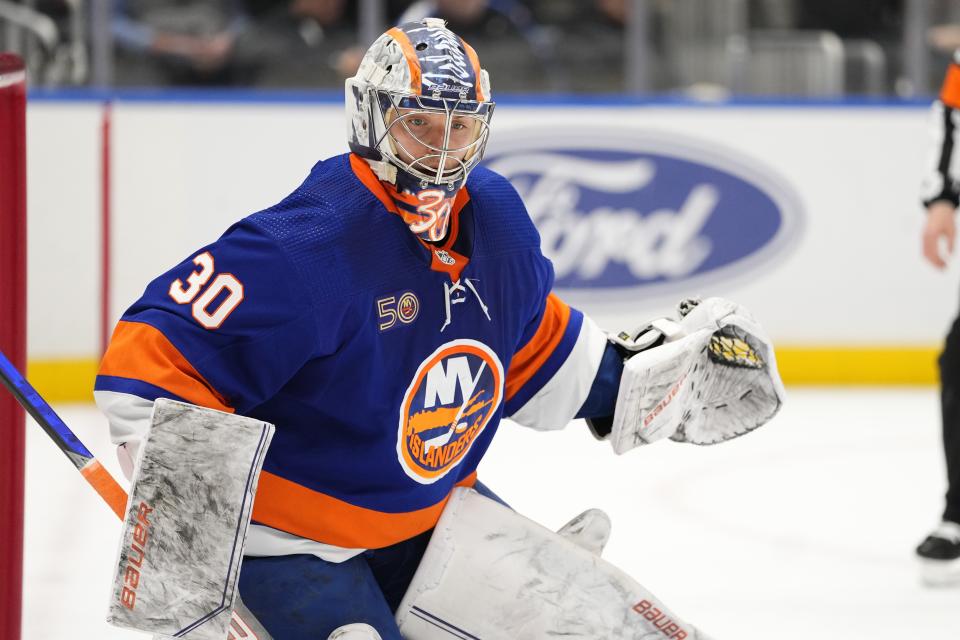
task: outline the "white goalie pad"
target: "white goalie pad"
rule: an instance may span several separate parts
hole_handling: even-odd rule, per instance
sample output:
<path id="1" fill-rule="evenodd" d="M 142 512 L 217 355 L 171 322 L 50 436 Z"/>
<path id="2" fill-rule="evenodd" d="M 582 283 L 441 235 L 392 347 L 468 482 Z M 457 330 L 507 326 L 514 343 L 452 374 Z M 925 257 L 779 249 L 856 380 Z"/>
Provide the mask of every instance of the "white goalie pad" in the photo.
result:
<path id="1" fill-rule="evenodd" d="M 230 626 L 237 591 L 236 585 L 259 474 L 274 430 L 273 425 L 261 421 L 160 398 L 155 403 L 151 426 L 133 480 L 121 542 L 108 623 L 168 637 L 189 638 L 195 640 L 224 640 L 237 629 Z"/>
<path id="2" fill-rule="evenodd" d="M 336 628 L 326 640 L 383 640 L 378 632 L 372 627 L 363 623 L 355 623 Z"/>
<path id="3" fill-rule="evenodd" d="M 620 454 L 637 446 L 667 437 L 677 441 L 704 445 L 718 443 L 746 433 L 768 422 L 780 410 L 785 394 L 777 369 L 773 347 L 759 325 L 742 306 L 721 298 L 709 298 L 701 302 L 679 321 L 680 331 L 667 338 L 664 344 L 638 353 L 625 362 L 610 437 L 615 452 Z"/>
<path id="4" fill-rule="evenodd" d="M 627 639 L 660 638 L 664 640 L 707 639 L 705 635 L 680 620 L 642 586 L 621 571 L 565 536 L 554 533 L 471 489 L 455 489 L 437 525 L 416 574 L 395 615 L 402 634 L 407 640 L 441 640 L 479 638 L 486 640 L 539 640 L 552 637 L 591 639 L 608 638 Z"/>

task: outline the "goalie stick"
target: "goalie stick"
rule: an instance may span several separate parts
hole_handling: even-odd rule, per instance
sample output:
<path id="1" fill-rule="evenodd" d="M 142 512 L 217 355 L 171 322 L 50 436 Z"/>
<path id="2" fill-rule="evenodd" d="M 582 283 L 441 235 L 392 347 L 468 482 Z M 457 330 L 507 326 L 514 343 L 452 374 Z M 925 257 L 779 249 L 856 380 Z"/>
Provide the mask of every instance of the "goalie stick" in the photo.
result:
<path id="1" fill-rule="evenodd" d="M 18 402 L 64 453 L 86 480 L 111 508 L 121 521 L 126 517 L 127 493 L 40 395 L 0 350 L 0 380 Z M 238 598 L 237 607 L 245 613 L 233 612 L 230 634 L 226 640 L 270 640 L 258 623 L 251 622 L 252 618 Z"/>
<path id="2" fill-rule="evenodd" d="M 33 418 L 74 465 L 81 474 L 121 520 L 125 517 L 127 495 L 125 491 L 31 385 L 26 380 L 1 351 L 0 354 L 0 379 L 18 402 Z"/>

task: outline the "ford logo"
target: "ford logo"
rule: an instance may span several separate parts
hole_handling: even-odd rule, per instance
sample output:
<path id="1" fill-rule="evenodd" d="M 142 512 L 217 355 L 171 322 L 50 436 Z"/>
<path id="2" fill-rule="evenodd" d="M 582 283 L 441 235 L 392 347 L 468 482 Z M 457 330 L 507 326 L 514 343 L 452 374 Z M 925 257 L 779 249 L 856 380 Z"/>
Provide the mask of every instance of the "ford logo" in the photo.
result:
<path id="1" fill-rule="evenodd" d="M 645 293 L 689 294 L 691 285 L 753 273 L 761 262 L 782 257 L 799 236 L 801 215 L 799 200 L 785 183 L 759 164 L 712 143 L 637 131 L 579 130 L 576 135 L 558 135 L 556 128 L 541 133 L 528 129 L 491 149 L 484 163 L 511 181 L 522 197 L 542 239 L 543 252 L 554 262 L 557 289 L 565 290 L 567 297 L 612 301 L 629 290 L 642 289 Z"/>

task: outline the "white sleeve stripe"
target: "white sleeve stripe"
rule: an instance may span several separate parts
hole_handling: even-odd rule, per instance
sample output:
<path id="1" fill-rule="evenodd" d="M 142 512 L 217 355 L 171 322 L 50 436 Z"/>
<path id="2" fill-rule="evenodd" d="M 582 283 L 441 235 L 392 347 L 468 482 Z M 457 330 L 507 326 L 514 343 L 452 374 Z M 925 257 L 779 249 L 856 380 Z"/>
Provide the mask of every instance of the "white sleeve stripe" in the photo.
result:
<path id="1" fill-rule="evenodd" d="M 585 314 L 576 342 L 564 362 L 548 382 L 515 413 L 509 418 L 523 425 L 539 430 L 554 430 L 562 428 L 572 420 L 588 395 L 599 368 L 607 342 L 606 334 Z"/>
<path id="2" fill-rule="evenodd" d="M 318 542 L 265 526 L 254 524 L 250 524 L 248 535 L 244 549 L 244 555 L 253 556 L 276 556 L 306 554 L 311 554 L 331 563 L 341 563 L 365 551 L 364 549 L 344 548 Z"/>
<path id="3" fill-rule="evenodd" d="M 132 443 L 138 445 L 148 432 L 150 427 L 154 402 L 132 394 L 112 391 L 96 390 L 94 394 L 95 401 L 100 410 L 105 414 L 109 422 L 111 441 L 115 444 Z"/>

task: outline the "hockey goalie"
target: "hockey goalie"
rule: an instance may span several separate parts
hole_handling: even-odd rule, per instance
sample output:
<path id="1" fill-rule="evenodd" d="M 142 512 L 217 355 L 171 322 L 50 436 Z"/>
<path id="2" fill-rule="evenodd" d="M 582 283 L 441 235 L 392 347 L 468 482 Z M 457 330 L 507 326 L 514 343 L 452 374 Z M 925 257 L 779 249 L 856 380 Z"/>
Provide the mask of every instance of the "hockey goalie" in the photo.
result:
<path id="1" fill-rule="evenodd" d="M 552 292 L 554 272 L 519 195 L 504 178 L 480 166 L 494 109 L 488 75 L 471 47 L 437 19 L 394 27 L 373 43 L 345 90 L 349 153 L 318 162 L 302 185 L 277 205 L 239 220 L 221 236 L 151 282 L 118 323 L 96 379 L 96 395 L 130 475 L 176 493 L 181 481 L 164 481 L 165 459 L 154 454 L 155 402 L 161 398 L 244 417 L 276 427 L 263 458 L 237 580 L 239 595 L 267 634 L 276 640 L 473 638 L 522 640 L 560 636 L 578 638 L 705 638 L 634 580 L 600 558 L 610 524 L 601 512 L 588 511 L 554 534 L 511 510 L 477 479 L 476 469 L 504 417 L 539 431 L 586 423 L 617 455 L 664 438 L 701 445 L 723 442 L 767 423 L 784 400 L 771 344 L 748 311 L 718 297 L 683 302 L 674 317 L 654 320 L 632 332 L 609 335 Z M 240 445 L 231 431 L 216 430 L 198 450 L 187 428 L 166 440 L 199 466 Z M 253 461 L 264 443 L 248 436 Z M 234 480 L 250 493 L 249 473 Z"/>

